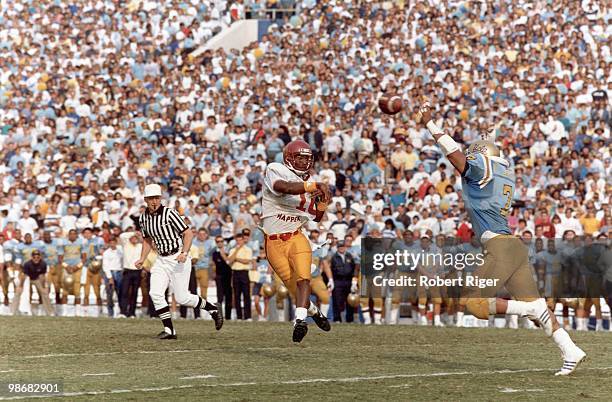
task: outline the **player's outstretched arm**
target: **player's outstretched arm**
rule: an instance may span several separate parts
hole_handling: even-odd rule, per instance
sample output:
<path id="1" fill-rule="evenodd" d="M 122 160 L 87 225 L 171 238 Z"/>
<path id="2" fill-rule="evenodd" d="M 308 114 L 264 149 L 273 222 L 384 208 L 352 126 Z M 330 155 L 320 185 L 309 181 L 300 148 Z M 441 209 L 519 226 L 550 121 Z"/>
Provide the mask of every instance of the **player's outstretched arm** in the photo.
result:
<path id="1" fill-rule="evenodd" d="M 431 105 L 426 101 L 420 108 L 417 117 L 423 125 L 427 127 L 427 128 L 434 138 L 436 142 L 447 158 L 459 172 L 464 173 L 466 166 L 466 157 L 460 149 L 458 145 L 451 136 L 443 132 L 435 123 L 432 119 L 432 110 Z"/>

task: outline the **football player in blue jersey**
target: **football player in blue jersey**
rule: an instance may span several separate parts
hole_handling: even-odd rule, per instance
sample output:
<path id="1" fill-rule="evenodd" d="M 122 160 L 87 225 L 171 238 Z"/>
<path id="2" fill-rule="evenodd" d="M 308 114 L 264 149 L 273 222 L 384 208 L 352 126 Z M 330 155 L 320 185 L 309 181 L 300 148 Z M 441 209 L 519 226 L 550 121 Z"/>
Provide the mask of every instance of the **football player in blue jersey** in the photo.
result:
<path id="1" fill-rule="evenodd" d="M 485 255 L 483 264 L 476 268 L 474 275 L 481 279 L 492 279 L 488 287 L 466 286 L 463 290 L 460 303 L 466 307 L 470 313 L 481 319 L 487 319 L 490 314 L 514 314 L 527 317 L 544 330 L 554 341 L 560 349 L 564 360 L 563 366 L 555 375 L 570 375 L 586 357 L 585 352 L 575 345 L 567 332 L 561 328 L 554 315 L 548 308 L 545 299 L 540 297 L 528 258 L 528 250 L 520 239 L 512 234 L 507 222 L 507 217 L 510 212 L 515 185 L 515 176 L 507 161 L 500 156 L 500 152 L 493 141 L 494 129 L 490 130 L 470 145 L 466 153 L 462 152 L 459 146 L 452 137 L 441 130 L 432 117 L 432 106 L 425 101 L 417 113 L 417 118 L 429 131 L 446 157 L 460 173 L 462 178 L 463 200 L 474 231 L 483 245 Z M 504 287 L 514 300 L 496 298 L 497 292 Z"/>

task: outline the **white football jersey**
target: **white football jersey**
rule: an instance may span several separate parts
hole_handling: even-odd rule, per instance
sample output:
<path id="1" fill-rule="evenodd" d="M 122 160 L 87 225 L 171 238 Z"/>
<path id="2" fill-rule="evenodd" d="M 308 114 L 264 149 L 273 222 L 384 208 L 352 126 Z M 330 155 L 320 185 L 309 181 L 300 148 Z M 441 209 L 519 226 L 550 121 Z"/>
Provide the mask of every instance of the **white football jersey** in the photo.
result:
<path id="1" fill-rule="evenodd" d="M 266 166 L 264 181 L 262 207 L 263 229 L 267 235 L 294 232 L 300 228 L 310 219 L 315 219 L 317 211 L 314 200 L 309 193 L 295 195 L 279 193 L 273 189 L 274 182 L 278 180 L 303 183 L 305 181 L 282 163 L 271 163 Z"/>

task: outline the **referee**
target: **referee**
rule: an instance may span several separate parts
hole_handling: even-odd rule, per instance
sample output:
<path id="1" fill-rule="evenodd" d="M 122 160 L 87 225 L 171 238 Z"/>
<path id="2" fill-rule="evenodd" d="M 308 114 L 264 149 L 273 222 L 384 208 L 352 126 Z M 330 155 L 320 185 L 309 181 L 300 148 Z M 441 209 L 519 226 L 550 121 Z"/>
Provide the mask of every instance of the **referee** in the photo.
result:
<path id="1" fill-rule="evenodd" d="M 197 295 L 189 292 L 188 288 L 191 270 L 191 260 L 188 256 L 193 237 L 193 233 L 176 210 L 161 205 L 161 187 L 157 184 L 150 184 L 145 187 L 144 198 L 148 209 L 140 216 L 139 223 L 144 239 L 141 256 L 135 263 L 136 267 L 141 268 L 150 251 L 155 247 L 158 256 L 151 269 L 151 275 L 150 296 L 154 304 L 156 311 L 164 326 L 164 331 L 157 335 L 159 339 L 177 339 L 176 332 L 173 327 L 170 310 L 165 295 L 166 289 L 170 286 L 173 291 L 178 304 L 194 308 L 200 308 L 209 312 L 215 322 L 215 329 L 220 330 L 223 324 L 223 317 L 218 303 L 214 305 Z"/>

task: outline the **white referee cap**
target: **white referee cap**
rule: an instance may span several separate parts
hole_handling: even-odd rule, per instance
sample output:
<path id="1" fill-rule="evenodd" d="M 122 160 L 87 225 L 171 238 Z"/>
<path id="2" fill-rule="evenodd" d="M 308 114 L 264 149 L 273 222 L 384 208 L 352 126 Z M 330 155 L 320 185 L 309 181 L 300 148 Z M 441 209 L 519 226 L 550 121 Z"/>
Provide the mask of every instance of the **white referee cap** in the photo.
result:
<path id="1" fill-rule="evenodd" d="M 150 197 L 162 196 L 162 191 L 160 185 L 156 184 L 149 184 L 145 186 L 144 192 L 144 196 L 145 198 Z"/>

